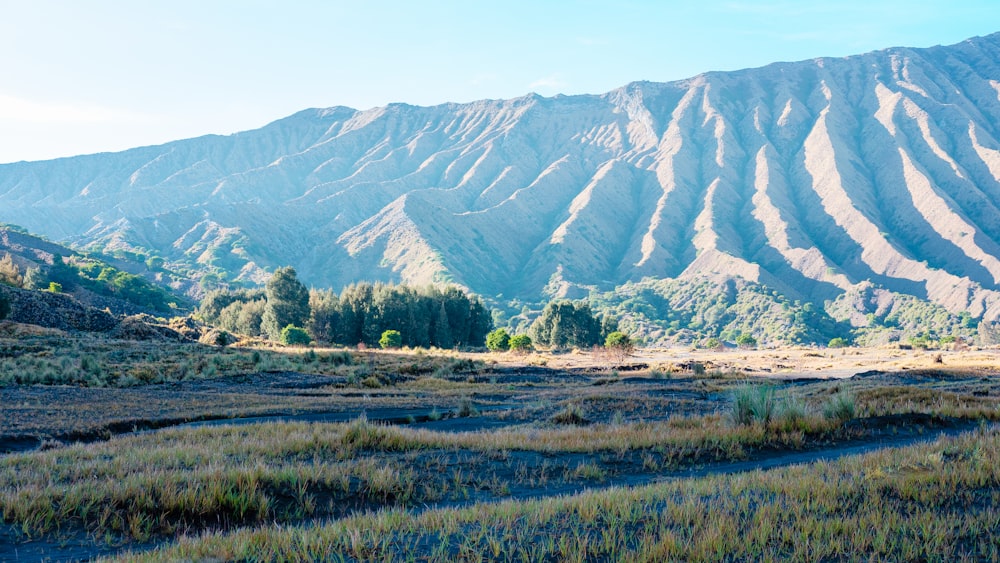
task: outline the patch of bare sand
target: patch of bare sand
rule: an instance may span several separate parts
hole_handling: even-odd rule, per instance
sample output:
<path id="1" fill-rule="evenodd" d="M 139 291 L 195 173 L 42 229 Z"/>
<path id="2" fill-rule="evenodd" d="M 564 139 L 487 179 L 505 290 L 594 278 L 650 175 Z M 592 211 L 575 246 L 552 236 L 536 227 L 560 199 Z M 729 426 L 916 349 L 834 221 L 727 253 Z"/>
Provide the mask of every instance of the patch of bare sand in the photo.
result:
<path id="1" fill-rule="evenodd" d="M 752 376 L 767 376 L 791 379 L 812 378 L 847 378 L 859 373 L 873 371 L 895 372 L 924 369 L 942 369 L 981 372 L 985 375 L 1000 373 L 1000 349 L 990 349 L 959 351 L 879 348 L 854 348 L 832 349 L 799 347 L 753 350 L 736 349 L 708 350 L 677 347 L 664 349 L 640 349 L 624 363 L 629 364 L 643 364 L 651 369 L 686 371 L 695 363 L 701 364 L 707 371 L 736 372 Z M 508 366 L 543 366 L 555 369 L 576 370 L 613 370 L 617 365 L 600 355 L 589 351 L 573 351 L 565 353 L 536 352 L 528 355 L 490 354 L 487 360 Z"/>

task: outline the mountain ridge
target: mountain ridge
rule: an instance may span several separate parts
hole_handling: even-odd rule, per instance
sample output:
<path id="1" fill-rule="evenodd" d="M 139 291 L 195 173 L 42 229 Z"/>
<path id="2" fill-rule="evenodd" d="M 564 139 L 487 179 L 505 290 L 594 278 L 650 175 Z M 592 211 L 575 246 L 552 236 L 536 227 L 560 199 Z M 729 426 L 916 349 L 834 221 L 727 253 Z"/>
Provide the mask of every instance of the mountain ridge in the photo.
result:
<path id="1" fill-rule="evenodd" d="M 492 298 L 536 300 L 546 296 L 581 296 L 638 280 L 733 275 L 767 285 L 791 297 L 822 303 L 868 281 L 992 321 L 1000 314 L 1000 33 L 919 50 L 899 47 L 843 58 L 826 57 L 728 72 L 714 71 L 672 83 L 634 82 L 603 94 L 490 100 L 425 107 L 396 104 L 362 111 L 341 107 L 304 110 L 258 129 L 227 136 L 207 136 L 121 152 L 0 166 L 0 219 L 84 248 L 155 250 L 174 267 L 258 283 L 275 267 L 289 263 L 312 285 L 338 287 L 363 278 L 421 283 L 454 282 Z"/>

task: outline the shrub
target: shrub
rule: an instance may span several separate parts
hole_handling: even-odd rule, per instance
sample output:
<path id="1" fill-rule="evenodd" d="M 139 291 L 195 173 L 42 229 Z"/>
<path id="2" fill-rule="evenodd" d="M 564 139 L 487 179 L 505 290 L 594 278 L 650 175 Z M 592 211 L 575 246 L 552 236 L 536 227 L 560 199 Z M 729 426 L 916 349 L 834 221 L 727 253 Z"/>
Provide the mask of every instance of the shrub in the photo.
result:
<path id="1" fill-rule="evenodd" d="M 516 335 L 510 338 L 509 345 L 510 350 L 517 353 L 527 353 L 533 350 L 532 340 L 528 335 Z"/>
<path id="2" fill-rule="evenodd" d="M 510 347 L 510 336 L 506 330 L 502 328 L 499 328 L 489 333 L 486 338 L 486 345 L 489 350 L 494 352 L 503 351 L 507 351 Z"/>
<path id="3" fill-rule="evenodd" d="M 472 402 L 470 398 L 463 398 L 455 412 L 456 417 L 474 417 L 479 415 L 479 412 Z"/>
<path id="4" fill-rule="evenodd" d="M 841 337 L 835 337 L 829 341 L 828 346 L 830 348 L 843 348 L 848 346 L 849 344 L 847 340 Z"/>
<path id="5" fill-rule="evenodd" d="M 706 349 L 712 350 L 716 350 L 722 348 L 722 343 L 719 338 L 714 337 L 710 337 L 704 341 L 702 347 Z"/>
<path id="6" fill-rule="evenodd" d="M 208 345 L 224 347 L 236 342 L 236 338 L 226 331 L 221 329 L 211 329 L 198 339 L 200 343 Z"/>
<path id="7" fill-rule="evenodd" d="M 402 347 L 402 336 L 400 332 L 396 330 L 387 330 L 382 333 L 379 342 L 380 347 L 383 349 L 394 349 Z"/>
<path id="8" fill-rule="evenodd" d="M 308 345 L 312 341 L 310 336 L 307 331 L 299 327 L 290 324 L 281 330 L 280 337 L 281 344 L 288 346 Z"/>
<path id="9" fill-rule="evenodd" d="M 577 403 L 568 403 L 563 409 L 552 416 L 550 420 L 555 424 L 570 425 L 585 425 L 590 422 L 584 417 L 582 408 Z"/>

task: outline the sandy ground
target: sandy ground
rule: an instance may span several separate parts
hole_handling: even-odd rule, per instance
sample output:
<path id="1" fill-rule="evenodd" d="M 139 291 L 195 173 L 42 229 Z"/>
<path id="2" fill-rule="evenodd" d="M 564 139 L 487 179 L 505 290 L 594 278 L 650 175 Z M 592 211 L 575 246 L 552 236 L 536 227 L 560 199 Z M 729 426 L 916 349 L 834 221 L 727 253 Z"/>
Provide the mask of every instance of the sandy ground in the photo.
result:
<path id="1" fill-rule="evenodd" d="M 800 347 L 792 348 L 753 350 L 729 349 L 720 351 L 685 348 L 653 349 L 642 349 L 626 360 L 625 364 L 645 364 L 649 367 L 664 370 L 682 370 L 694 363 L 701 363 L 707 370 L 738 371 L 751 376 L 768 376 L 786 378 L 842 378 L 873 370 L 889 372 L 919 369 L 946 369 L 981 370 L 985 373 L 1000 371 L 1000 350 L 994 349 L 955 351 L 921 350 L 904 350 L 885 348 L 857 348 L 829 349 Z M 563 354 L 537 353 L 519 357 L 509 354 L 492 354 L 492 359 L 502 365 L 542 365 L 557 369 L 613 369 L 614 363 L 589 351 L 575 351 Z"/>

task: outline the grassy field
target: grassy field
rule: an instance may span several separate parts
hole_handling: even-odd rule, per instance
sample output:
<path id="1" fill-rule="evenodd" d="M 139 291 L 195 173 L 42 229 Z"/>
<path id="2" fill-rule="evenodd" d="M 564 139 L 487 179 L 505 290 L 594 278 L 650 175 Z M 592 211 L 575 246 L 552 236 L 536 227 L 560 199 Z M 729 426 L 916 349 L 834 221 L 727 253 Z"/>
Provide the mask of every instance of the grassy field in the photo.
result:
<path id="1" fill-rule="evenodd" d="M 882 350 L 644 351 L 621 366 L 586 353 L 518 356 L 425 351 L 386 352 L 149 344 L 71 336 L 7 325 L 0 333 L 0 446 L 10 453 L 0 457 L 0 560 L 28 554 L 66 559 L 121 553 L 125 559 L 362 560 L 489 560 L 718 559 L 722 553 L 733 559 L 995 559 L 997 438 L 991 423 L 1000 417 L 1000 383 L 984 351 L 944 355 Z M 35 368 L 54 373 L 48 382 L 26 374 Z"/>
<path id="2" fill-rule="evenodd" d="M 795 560 L 988 561 L 1000 557 L 997 533 L 1000 522 L 1000 436 L 990 430 L 918 446 L 772 471 L 679 480 L 636 488 L 618 488 L 550 499 L 475 505 L 467 508 L 431 510 L 417 514 L 399 510 L 361 515 L 310 528 L 269 527 L 183 538 L 174 545 L 154 553 L 122 556 L 123 561 L 229 560 L 392 561 L 412 560 L 643 561 Z"/>

